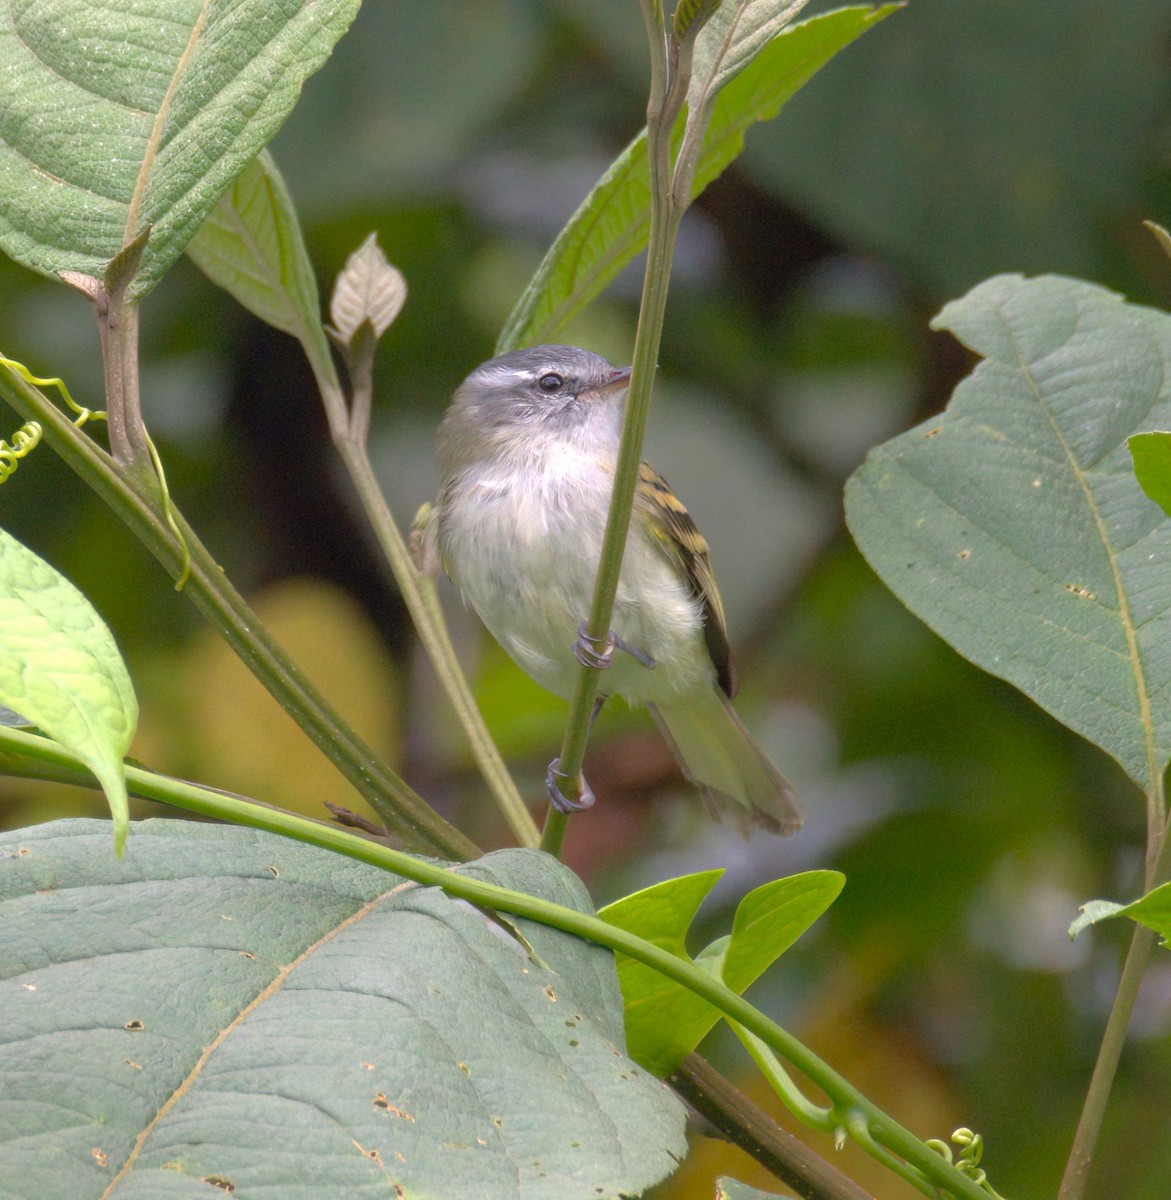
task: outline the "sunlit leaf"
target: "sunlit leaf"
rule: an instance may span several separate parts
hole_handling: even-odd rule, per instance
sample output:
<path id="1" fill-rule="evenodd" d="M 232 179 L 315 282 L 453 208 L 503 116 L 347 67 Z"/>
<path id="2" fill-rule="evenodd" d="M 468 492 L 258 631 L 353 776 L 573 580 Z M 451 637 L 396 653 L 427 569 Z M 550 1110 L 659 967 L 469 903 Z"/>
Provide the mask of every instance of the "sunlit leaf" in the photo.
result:
<path id="1" fill-rule="evenodd" d="M 0 529 L 0 702 L 81 758 L 104 789 L 113 815 L 116 847 L 121 853 L 128 826 L 128 802 L 122 761 L 136 730 L 138 707 L 130 679 L 110 631 L 80 591 L 55 570 L 4 531 Z"/>
<path id="2" fill-rule="evenodd" d="M 1171 318 L 1088 284 L 1056 277 L 1000 276 L 943 309 L 934 326 L 950 330 L 984 359 L 956 390 L 946 412 L 874 450 L 846 487 L 847 520 L 861 550 L 892 591 L 964 656 L 1015 685 L 1060 720 L 1110 753 L 1143 788 L 1152 788 L 1171 754 L 1171 525 L 1138 485 L 1126 441 L 1134 433 L 1171 425 L 1171 395 L 1166 364 L 1171 358 Z"/>
<path id="3" fill-rule="evenodd" d="M 749 892 L 737 907 L 732 934 L 707 948 L 695 959 L 740 994 L 770 965 L 828 908 L 843 886 L 843 876 L 833 871 L 815 871 L 773 881 Z M 626 1009 L 627 1045 L 632 1058 L 658 1075 L 668 1075 L 720 1019 L 719 1011 L 704 999 L 637 962 L 618 955 L 619 973 Z M 686 958 L 685 938 L 701 902 L 723 872 L 710 871 L 666 881 L 609 905 L 599 913 L 605 920 Z"/>
<path id="4" fill-rule="evenodd" d="M 1132 457 L 1135 474 L 1144 492 L 1162 508 L 1165 513 L 1171 515 L 1171 432 L 1157 431 L 1133 435 L 1127 441 Z"/>
<path id="5" fill-rule="evenodd" d="M 319 69 L 358 11 L 358 0 L 239 0 L 231 4 L 197 0 L 112 0 L 97 6 L 84 0 L 48 0 L 42 3 L 8 3 L 0 29 L 0 70 L 5 80 L 5 103 L 0 123 L 0 248 L 20 263 L 51 276 L 67 270 L 101 279 L 107 263 L 136 235 L 150 226 L 150 240 L 129 294 L 138 297 L 150 290 L 185 248 L 230 182 L 272 137 L 295 104 L 306 76 Z"/>

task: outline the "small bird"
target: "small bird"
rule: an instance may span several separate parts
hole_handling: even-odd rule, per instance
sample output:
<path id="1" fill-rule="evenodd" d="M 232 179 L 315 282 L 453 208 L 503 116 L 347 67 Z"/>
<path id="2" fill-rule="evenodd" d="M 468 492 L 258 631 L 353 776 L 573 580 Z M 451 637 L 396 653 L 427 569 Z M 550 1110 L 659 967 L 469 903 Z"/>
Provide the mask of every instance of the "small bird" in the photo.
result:
<path id="1" fill-rule="evenodd" d="M 585 632 L 613 485 L 630 368 L 617 368 L 595 353 L 571 346 L 544 345 L 508 353 L 480 365 L 459 386 L 439 432 L 438 445 L 443 474 L 439 495 L 417 529 L 423 564 L 442 567 L 506 652 L 536 681 L 563 698 L 572 696 L 581 663 L 606 668 L 598 706 L 611 693 L 647 707 L 689 780 L 699 788 L 716 819 L 730 818 L 746 837 L 755 823 L 775 833 L 790 834 L 800 826 L 804 814 L 787 782 L 745 729 L 729 702 L 735 687 L 723 609 L 704 538 L 661 474 L 642 463 L 609 638 L 592 645 Z M 555 759 L 546 782 L 551 801 L 565 812 L 594 802 L 587 788 L 576 802 L 562 795 Z"/>

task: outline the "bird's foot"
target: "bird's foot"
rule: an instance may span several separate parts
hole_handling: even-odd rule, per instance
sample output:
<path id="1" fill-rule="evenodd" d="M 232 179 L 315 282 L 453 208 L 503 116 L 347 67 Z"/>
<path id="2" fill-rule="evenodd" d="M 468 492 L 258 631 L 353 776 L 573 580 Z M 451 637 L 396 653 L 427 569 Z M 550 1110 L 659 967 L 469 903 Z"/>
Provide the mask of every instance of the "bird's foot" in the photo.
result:
<path id="1" fill-rule="evenodd" d="M 624 641 L 611 631 L 605 639 L 596 639 L 589 634 L 586 623 L 582 622 L 578 631 L 578 638 L 574 647 L 574 654 L 580 665 L 599 670 L 608 669 L 612 664 L 613 651 L 617 649 L 629 654 L 647 668 L 652 670 L 656 665 L 656 660 L 646 652 Z"/>
<path id="2" fill-rule="evenodd" d="M 576 799 L 568 798 L 560 788 L 563 783 L 572 785 L 575 781 L 569 776 L 559 770 L 560 758 L 554 758 L 549 764 L 545 782 L 547 795 L 554 808 L 563 813 L 583 812 L 594 805 L 595 797 L 583 777 L 579 777 L 580 793 Z"/>

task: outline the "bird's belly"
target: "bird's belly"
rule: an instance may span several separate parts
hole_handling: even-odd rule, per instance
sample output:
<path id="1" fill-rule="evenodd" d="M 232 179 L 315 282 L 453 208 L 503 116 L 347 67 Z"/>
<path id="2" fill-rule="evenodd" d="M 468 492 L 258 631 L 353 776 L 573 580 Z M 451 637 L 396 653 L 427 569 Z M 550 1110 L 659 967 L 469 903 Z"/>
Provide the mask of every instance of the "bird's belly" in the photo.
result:
<path id="1" fill-rule="evenodd" d="M 579 666 L 573 652 L 579 629 L 591 605 L 608 499 L 608 477 L 604 487 L 583 488 L 578 480 L 568 504 L 564 487 L 529 488 L 524 491 L 483 486 L 467 488 L 455 502 L 464 505 L 458 520 L 446 522 L 443 553 L 453 579 L 499 644 L 537 682 L 567 699 L 574 692 Z M 664 703 L 704 682 L 709 686 L 715 675 L 703 640 L 701 607 L 665 556 L 635 527 L 630 531 L 611 626 L 617 637 L 657 661 L 653 670 L 631 655 L 616 649 L 601 684 L 602 692 L 621 694 L 636 702 Z"/>

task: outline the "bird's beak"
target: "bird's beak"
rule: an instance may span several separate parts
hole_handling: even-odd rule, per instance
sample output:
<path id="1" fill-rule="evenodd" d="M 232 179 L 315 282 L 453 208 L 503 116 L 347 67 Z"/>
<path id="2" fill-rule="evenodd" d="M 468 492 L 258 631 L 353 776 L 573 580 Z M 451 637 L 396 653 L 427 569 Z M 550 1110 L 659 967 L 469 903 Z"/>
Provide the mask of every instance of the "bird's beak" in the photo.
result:
<path id="1" fill-rule="evenodd" d="M 602 402 L 619 398 L 627 389 L 631 373 L 631 367 L 624 367 L 613 371 L 607 380 L 599 385 L 580 393 L 578 398 L 587 402 Z"/>

